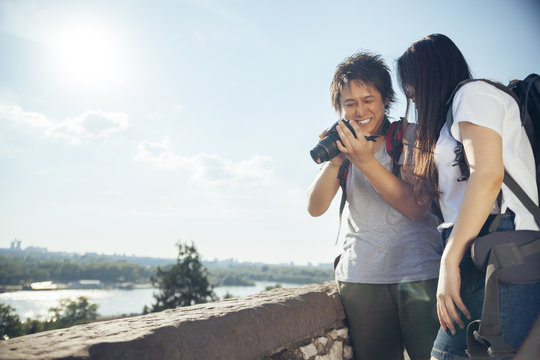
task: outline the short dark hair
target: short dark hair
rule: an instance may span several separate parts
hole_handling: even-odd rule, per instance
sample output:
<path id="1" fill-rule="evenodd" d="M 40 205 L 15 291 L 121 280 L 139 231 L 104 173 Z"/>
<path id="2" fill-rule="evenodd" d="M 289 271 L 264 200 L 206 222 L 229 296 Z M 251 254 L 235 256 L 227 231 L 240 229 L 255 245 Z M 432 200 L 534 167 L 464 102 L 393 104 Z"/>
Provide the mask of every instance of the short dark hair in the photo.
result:
<path id="1" fill-rule="evenodd" d="M 381 95 L 383 102 L 388 101 L 388 105 L 384 106 L 386 110 L 389 109 L 390 105 L 395 99 L 395 93 L 392 86 L 390 71 L 381 56 L 367 51 L 361 51 L 345 59 L 337 66 L 335 74 L 330 87 L 332 103 L 333 107 L 337 112 L 341 112 L 341 95 L 344 87 L 348 85 L 351 81 L 360 81 L 367 85 L 374 87 Z"/>

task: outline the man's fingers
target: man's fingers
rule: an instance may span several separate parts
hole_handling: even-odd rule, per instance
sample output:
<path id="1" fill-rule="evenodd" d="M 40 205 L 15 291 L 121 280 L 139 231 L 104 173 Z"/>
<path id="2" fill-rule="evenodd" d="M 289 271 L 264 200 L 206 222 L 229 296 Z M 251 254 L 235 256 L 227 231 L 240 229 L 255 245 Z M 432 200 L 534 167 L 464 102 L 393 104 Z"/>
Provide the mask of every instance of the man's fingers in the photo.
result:
<path id="1" fill-rule="evenodd" d="M 341 141 L 339 140 L 337 140 L 336 143 L 338 149 L 343 153 L 347 153 L 347 148 L 344 146 L 343 145 Z"/>
<path id="2" fill-rule="evenodd" d="M 341 138 L 343 139 L 344 138 L 343 134 L 346 137 L 352 134 L 348 128 L 344 125 L 343 121 L 340 121 L 336 129 Z"/>
<path id="3" fill-rule="evenodd" d="M 352 134 L 349 129 L 346 129 L 347 132 L 348 130 L 348 135 L 341 126 L 338 126 L 337 128 L 338 134 L 340 137 L 341 141 L 344 146 L 344 147 L 349 148 L 351 147 L 351 143 L 349 140 L 349 136 L 352 136 Z"/>
<path id="4" fill-rule="evenodd" d="M 349 136 L 353 138 L 360 138 L 363 134 L 359 126 L 353 121 L 354 122 L 349 121 L 348 123 L 352 128 L 355 132 L 356 136 L 352 133 L 351 129 L 342 121 L 339 122 L 341 129 L 345 132 L 347 136 Z"/>
<path id="5" fill-rule="evenodd" d="M 349 121 L 349 125 L 352 127 L 355 132 L 358 138 L 360 135 L 364 135 L 363 134 L 361 129 L 355 121 Z"/>

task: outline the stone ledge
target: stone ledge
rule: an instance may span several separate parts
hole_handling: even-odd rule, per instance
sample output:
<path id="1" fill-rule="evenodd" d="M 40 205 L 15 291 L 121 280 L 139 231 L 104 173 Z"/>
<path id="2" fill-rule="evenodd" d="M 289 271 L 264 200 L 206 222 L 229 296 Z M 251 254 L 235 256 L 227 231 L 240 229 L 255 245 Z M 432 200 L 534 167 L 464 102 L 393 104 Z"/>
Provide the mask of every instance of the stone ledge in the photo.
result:
<path id="1" fill-rule="evenodd" d="M 101 359 L 105 360 L 136 359 L 187 359 L 191 360 L 226 359 L 236 360 L 265 358 L 274 351 L 307 338 L 318 336 L 326 330 L 343 326 L 345 315 L 334 281 L 321 284 L 308 285 L 292 289 L 276 289 L 239 299 L 233 299 L 181 308 L 146 315 L 76 326 L 70 328 L 50 331 L 29 335 L 0 342 L 0 359 L 51 360 Z"/>

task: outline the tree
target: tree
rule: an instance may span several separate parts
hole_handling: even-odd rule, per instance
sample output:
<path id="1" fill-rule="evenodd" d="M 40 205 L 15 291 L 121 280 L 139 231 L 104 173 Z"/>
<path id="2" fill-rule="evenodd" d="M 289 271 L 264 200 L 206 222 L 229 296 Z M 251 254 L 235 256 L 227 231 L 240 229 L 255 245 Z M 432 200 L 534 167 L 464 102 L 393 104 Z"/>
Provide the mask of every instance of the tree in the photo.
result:
<path id="1" fill-rule="evenodd" d="M 282 285 L 278 283 L 276 283 L 276 284 L 272 286 L 270 285 L 271 286 L 266 286 L 264 290 L 262 291 L 268 291 L 273 289 L 282 288 Z"/>
<path id="2" fill-rule="evenodd" d="M 169 270 L 164 270 L 158 265 L 156 275 L 151 278 L 152 284 L 160 289 L 160 293 L 154 296 L 156 303 L 150 308 L 144 306 L 143 313 L 155 312 L 178 307 L 188 306 L 200 303 L 218 300 L 213 290 L 213 286 L 209 283 L 207 270 L 200 261 L 198 251 L 192 242 L 190 246 L 187 243 L 177 242 L 178 252 L 177 262 Z"/>
<path id="3" fill-rule="evenodd" d="M 14 314 L 15 310 L 12 306 L 6 305 L 0 303 L 0 339 L 7 339 L 18 336 L 22 335 L 23 333 L 22 325 L 18 315 Z"/>
<path id="4" fill-rule="evenodd" d="M 57 307 L 49 308 L 49 312 L 52 313 L 52 322 L 55 324 L 50 328 L 63 328 L 91 322 L 95 320 L 98 315 L 97 311 L 98 305 L 89 303 L 88 298 L 80 295 L 75 301 L 68 299 L 64 299 L 60 300 L 60 305 Z"/>
<path id="5" fill-rule="evenodd" d="M 21 322 L 18 315 L 14 314 L 15 309 L 8 305 L 0 304 L 0 339 L 7 339 L 18 336 L 35 333 L 43 331 L 68 327 L 75 325 L 88 323 L 94 321 L 98 316 L 97 311 L 98 305 L 89 303 L 88 298 L 81 296 L 74 300 L 68 298 L 60 300 L 59 306 L 55 307 L 49 308 L 49 318 L 43 322 L 38 318 L 32 319 L 28 319 L 24 322 Z"/>

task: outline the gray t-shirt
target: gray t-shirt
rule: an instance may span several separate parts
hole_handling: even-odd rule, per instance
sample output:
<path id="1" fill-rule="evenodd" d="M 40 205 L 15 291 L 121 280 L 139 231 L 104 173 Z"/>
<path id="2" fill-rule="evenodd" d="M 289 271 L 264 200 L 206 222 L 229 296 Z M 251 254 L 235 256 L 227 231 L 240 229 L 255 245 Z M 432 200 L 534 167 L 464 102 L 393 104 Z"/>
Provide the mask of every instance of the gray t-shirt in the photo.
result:
<path id="1" fill-rule="evenodd" d="M 349 215 L 347 221 L 347 230 L 344 241 L 344 251 L 335 272 L 336 279 L 343 282 L 385 284 L 432 279 L 438 276 L 439 264 L 442 251 L 442 246 L 439 233 L 436 229 L 438 222 L 437 217 L 430 212 L 420 221 L 414 222 L 396 210 L 381 197 L 356 166 L 351 166 L 346 186 Z M 392 167 L 392 158 L 386 153 L 385 145 L 374 155 L 378 161 L 391 171 Z M 412 124 L 410 124 L 405 135 L 411 145 L 415 142 L 411 138 L 414 133 Z"/>

